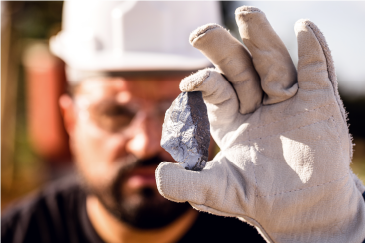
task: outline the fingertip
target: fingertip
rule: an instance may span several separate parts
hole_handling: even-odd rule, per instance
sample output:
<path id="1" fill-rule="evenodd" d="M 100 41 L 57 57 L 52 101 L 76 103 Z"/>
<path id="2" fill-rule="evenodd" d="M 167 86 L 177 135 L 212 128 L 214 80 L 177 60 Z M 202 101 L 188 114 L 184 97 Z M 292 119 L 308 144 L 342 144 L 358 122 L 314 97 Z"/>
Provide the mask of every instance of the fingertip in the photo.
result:
<path id="1" fill-rule="evenodd" d="M 242 23 L 247 21 L 246 18 L 249 14 L 258 13 L 256 14 L 264 15 L 265 17 L 265 13 L 259 9 L 255 7 L 251 6 L 241 6 L 235 10 L 235 15 L 237 24 L 240 25 L 240 23 Z"/>
<path id="2" fill-rule="evenodd" d="M 323 34 L 320 30 L 314 23 L 307 19 L 300 19 L 295 24 L 294 29 L 297 37 L 298 45 L 298 79 L 300 88 L 309 90 L 318 89 L 323 89 L 332 86 L 337 91 L 337 80 L 332 55 L 325 38 Z"/>
<path id="3" fill-rule="evenodd" d="M 272 104 L 284 101 L 292 97 L 296 92 L 295 84 L 297 80 L 297 73 L 288 51 L 280 38 L 276 33 L 272 27 L 263 11 L 255 7 L 249 6 L 243 6 L 235 10 L 236 20 L 242 40 L 245 45 L 251 53 L 253 65 L 261 80 L 261 84 L 260 88 L 266 93 L 263 100 L 263 104 L 266 105 Z M 256 105 L 252 105 L 253 109 L 247 109 L 249 112 L 260 104 L 258 98 L 262 98 L 258 95 L 255 103 Z M 259 93 L 259 88 L 256 93 Z"/>
<path id="4" fill-rule="evenodd" d="M 178 163 L 172 162 L 161 162 L 157 167 L 155 171 L 156 180 L 162 181 L 162 176 L 166 171 L 173 170 L 178 170 L 183 169 Z"/>
<path id="5" fill-rule="evenodd" d="M 240 6 L 242 7 L 238 7 L 235 11 L 235 13 L 236 15 L 241 14 L 256 13 L 254 12 L 259 13 L 263 13 L 259 8 L 252 6 Z"/>
<path id="6" fill-rule="evenodd" d="M 194 73 L 189 76 L 185 78 L 180 82 L 179 87 L 182 92 L 188 92 L 193 91 L 197 88 L 207 79 L 208 79 L 211 74 L 212 68 L 207 68 L 205 69 L 197 71 L 199 72 Z"/>
<path id="7" fill-rule="evenodd" d="M 195 41 L 205 34 L 207 32 L 211 30 L 219 28 L 224 29 L 223 27 L 217 24 L 214 23 L 210 23 L 199 27 L 192 32 L 189 37 L 189 40 L 190 44 L 194 46 Z"/>
<path id="8" fill-rule="evenodd" d="M 297 21 L 296 22 L 294 26 L 294 28 L 296 35 L 297 37 L 299 32 L 308 31 L 308 26 L 311 24 L 315 25 L 308 19 L 300 19 Z"/>
<path id="9" fill-rule="evenodd" d="M 295 32 L 297 37 L 298 37 L 299 33 L 304 32 L 308 32 L 309 35 L 318 41 L 321 45 L 323 49 L 324 49 L 328 48 L 324 35 L 318 27 L 318 26 L 308 19 L 300 19 L 295 23 L 294 28 Z"/>
<path id="10" fill-rule="evenodd" d="M 157 188 L 160 194 L 167 199 L 168 199 L 175 202 L 184 202 L 183 200 L 179 200 L 177 196 L 178 195 L 174 195 L 174 190 L 171 190 L 170 186 L 172 185 L 174 180 L 173 180 L 176 176 L 176 172 L 180 173 L 182 172 L 179 171 L 184 170 L 179 164 L 170 162 L 161 162 L 158 166 L 155 171 L 155 175 Z"/>

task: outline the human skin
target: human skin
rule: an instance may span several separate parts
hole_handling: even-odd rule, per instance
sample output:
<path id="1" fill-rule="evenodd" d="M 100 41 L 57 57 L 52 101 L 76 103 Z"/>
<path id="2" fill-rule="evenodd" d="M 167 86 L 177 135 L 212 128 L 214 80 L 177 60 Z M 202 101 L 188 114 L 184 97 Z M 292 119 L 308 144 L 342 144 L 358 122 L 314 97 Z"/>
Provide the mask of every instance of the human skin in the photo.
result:
<path id="1" fill-rule="evenodd" d="M 87 80 L 80 83 L 74 93 L 73 99 L 67 95 L 61 96 L 60 103 L 66 128 L 70 136 L 70 145 L 76 161 L 77 168 L 88 185 L 101 190 L 109 185 L 111 180 L 117 177 L 117 173 L 123 165 L 123 158 L 133 155 L 140 160 L 146 160 L 157 156 L 165 161 L 174 161 L 170 155 L 160 147 L 162 127 L 162 120 L 157 118 L 153 112 L 156 106 L 162 102 L 170 103 L 180 94 L 179 83 L 183 77 L 177 76 L 176 77 L 136 78 L 102 78 Z M 166 242 L 175 240 L 182 236 L 189 228 L 197 216 L 196 211 L 190 209 L 171 224 L 161 229 L 147 230 L 136 230 L 117 219 L 109 212 L 95 195 L 89 194 L 87 198 L 87 209 L 90 220 L 101 237 L 108 242 L 139 242 L 147 240 L 151 242 Z M 138 105 L 138 112 L 127 128 L 122 131 L 114 132 L 107 131 L 98 126 L 92 119 L 83 118 L 74 100 L 86 100 L 90 108 L 106 100 L 112 100 L 121 105 Z M 155 176 L 156 164 L 135 168 L 125 176 L 120 186 L 122 195 L 132 201 L 137 203 L 141 200 L 140 193 L 143 188 L 151 188 L 155 194 L 153 200 L 162 205 L 166 200 L 157 191 Z"/>

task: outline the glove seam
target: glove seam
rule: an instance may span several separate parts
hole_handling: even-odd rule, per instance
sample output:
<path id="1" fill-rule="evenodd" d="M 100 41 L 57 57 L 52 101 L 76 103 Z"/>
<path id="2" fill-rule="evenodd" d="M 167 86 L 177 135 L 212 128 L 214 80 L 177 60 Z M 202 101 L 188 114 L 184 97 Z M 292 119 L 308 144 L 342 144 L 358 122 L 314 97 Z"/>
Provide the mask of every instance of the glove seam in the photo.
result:
<path id="1" fill-rule="evenodd" d="M 270 125 L 273 124 L 280 122 L 281 122 L 290 118 L 292 118 L 303 114 L 308 112 L 312 112 L 325 107 L 332 105 L 333 105 L 337 102 L 331 102 L 331 103 L 321 106 L 315 108 L 310 110 L 307 110 L 303 112 L 297 113 L 298 114 L 288 116 L 283 119 L 277 120 L 273 122 L 268 123 L 257 127 L 252 128 L 248 130 L 247 131 L 247 132 L 262 128 Z"/>
<path id="2" fill-rule="evenodd" d="M 267 138 L 275 136 L 282 134 L 283 134 L 296 130 L 306 127 L 319 123 L 330 120 L 334 119 L 333 118 L 333 116 L 331 116 L 327 118 L 319 121 L 302 126 L 289 130 L 287 130 L 284 132 L 282 132 L 275 134 L 267 136 L 260 137 L 251 139 L 246 140 L 249 142 L 255 141 L 265 138 Z"/>
<path id="3" fill-rule="evenodd" d="M 226 98 L 228 99 L 224 99 L 223 101 L 216 103 L 214 103 L 215 106 L 219 106 L 226 102 L 231 100 L 231 98 Z"/>
<path id="4" fill-rule="evenodd" d="M 310 89 L 302 88 L 298 87 L 298 91 L 299 89 L 303 92 L 315 92 L 322 91 L 326 91 L 330 89 L 332 89 L 329 85 L 328 87 L 320 88 Z"/>
<path id="5" fill-rule="evenodd" d="M 332 85 L 334 95 L 338 105 L 340 109 L 341 114 L 345 123 L 347 123 L 348 118 L 348 115 L 342 101 L 338 91 L 338 82 L 336 73 L 333 59 L 331 53 L 331 51 L 323 34 L 320 30 L 315 24 L 308 20 L 304 20 L 304 23 L 313 33 L 320 45 L 326 60 L 327 71 L 328 73 L 328 78 L 330 81 Z M 349 143 L 350 147 L 350 150 L 349 155 L 351 161 L 353 157 L 353 140 L 352 136 L 349 132 L 349 125 L 347 124 L 347 129 Z"/>
<path id="6" fill-rule="evenodd" d="M 331 52 L 325 39 L 322 33 L 317 26 L 310 21 L 306 21 L 305 23 L 312 31 L 320 45 L 326 60 L 326 64 L 328 73 L 328 77 L 332 85 L 334 93 L 335 93 L 336 100 L 340 99 L 340 98 L 337 91 L 337 86 L 338 84 L 334 66 L 334 62 L 332 57 Z M 345 113 L 344 115 L 343 113 L 345 121 L 347 120 Z M 339 103 L 340 107 L 341 106 L 343 105 Z"/>
<path id="7" fill-rule="evenodd" d="M 288 193 L 300 191 L 311 189 L 311 188 L 316 187 L 322 186 L 340 181 L 344 179 L 349 176 L 350 173 L 348 171 L 345 175 L 339 178 L 326 182 L 320 184 L 307 187 L 299 189 L 296 189 L 288 191 L 281 192 L 273 194 L 272 194 L 261 196 L 258 197 L 266 197 L 275 196 Z"/>
<path id="8" fill-rule="evenodd" d="M 258 184 L 256 174 L 256 167 L 253 162 L 254 161 L 253 158 L 254 157 L 253 154 L 255 154 L 254 151 L 251 151 L 255 149 L 253 145 L 251 145 L 250 150 L 250 154 L 251 164 L 253 167 L 253 171 L 255 182 L 255 192 L 254 190 L 255 197 L 259 197 L 258 192 Z M 256 201 L 255 199 L 255 203 L 256 205 Z"/>
<path id="9" fill-rule="evenodd" d="M 340 135 L 338 131 L 338 127 L 335 120 L 333 116 L 331 116 L 330 119 L 334 124 L 335 129 L 336 128 L 334 132 L 336 133 L 338 140 L 338 142 L 341 146 L 341 139 Z"/>
<path id="10" fill-rule="evenodd" d="M 207 93 L 203 94 L 204 101 L 206 99 L 207 99 L 211 98 L 210 97 L 215 95 L 218 90 L 217 88 L 216 91 L 215 89 L 212 93 L 208 94 L 205 94 Z M 202 84 L 205 80 L 201 83 Z"/>

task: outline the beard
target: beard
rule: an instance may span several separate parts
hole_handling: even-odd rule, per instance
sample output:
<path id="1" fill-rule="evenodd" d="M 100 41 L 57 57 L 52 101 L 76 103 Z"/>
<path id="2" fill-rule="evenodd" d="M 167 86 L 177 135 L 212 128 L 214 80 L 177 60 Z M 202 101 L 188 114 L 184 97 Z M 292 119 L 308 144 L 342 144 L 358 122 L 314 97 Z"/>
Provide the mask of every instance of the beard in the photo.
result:
<path id="1" fill-rule="evenodd" d="M 106 182 L 93 185 L 87 181 L 82 172 L 80 173 L 83 178 L 83 185 L 89 195 L 95 195 L 103 205 L 116 219 L 133 227 L 139 229 L 154 229 L 161 228 L 168 225 L 186 212 L 191 206 L 187 203 L 176 203 L 168 200 L 162 197 L 155 188 L 148 187 L 144 187 L 131 195 L 127 195 L 122 188 L 130 172 L 134 169 L 138 167 L 157 165 L 164 160 L 157 156 L 147 160 L 138 160 L 134 155 L 130 155 L 117 162 L 121 165 L 115 174 Z"/>

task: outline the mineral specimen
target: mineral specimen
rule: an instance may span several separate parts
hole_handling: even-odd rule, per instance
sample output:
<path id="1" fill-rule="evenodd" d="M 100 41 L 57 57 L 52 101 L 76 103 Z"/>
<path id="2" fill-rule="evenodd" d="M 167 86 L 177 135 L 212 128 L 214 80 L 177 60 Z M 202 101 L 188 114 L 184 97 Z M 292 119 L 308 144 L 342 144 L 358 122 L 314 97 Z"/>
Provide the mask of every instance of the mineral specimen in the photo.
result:
<path id="1" fill-rule="evenodd" d="M 171 154 L 174 159 L 182 165 L 185 169 L 199 171 L 203 169 L 208 159 L 208 150 L 210 139 L 210 126 L 207 114 L 207 109 L 202 97 L 202 94 L 199 90 L 194 92 L 183 92 L 175 99 L 165 115 L 162 133 L 161 145 L 165 150 Z"/>

